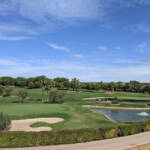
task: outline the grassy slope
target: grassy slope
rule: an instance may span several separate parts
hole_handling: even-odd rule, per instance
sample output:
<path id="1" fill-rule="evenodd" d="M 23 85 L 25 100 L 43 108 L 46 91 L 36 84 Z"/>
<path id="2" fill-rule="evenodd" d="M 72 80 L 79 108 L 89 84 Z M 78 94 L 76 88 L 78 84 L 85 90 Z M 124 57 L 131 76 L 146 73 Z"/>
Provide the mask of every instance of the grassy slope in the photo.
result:
<path id="1" fill-rule="evenodd" d="M 96 97 L 103 96 L 109 97 L 116 96 L 120 98 L 124 97 L 127 98 L 135 100 L 140 99 L 150 99 L 150 95 L 148 94 L 138 93 L 120 92 L 116 92 L 111 95 L 106 93 L 102 91 L 92 92 L 80 92 L 66 91 L 67 95 L 65 99 L 65 104 L 61 105 L 55 104 L 57 105 L 51 104 L 41 104 L 41 89 L 23 89 L 25 90 L 29 93 L 28 100 L 25 102 L 31 102 L 22 104 L 15 103 L 17 100 L 16 94 L 18 90 L 21 90 L 19 88 L 15 88 L 13 92 L 12 97 L 4 98 L 0 98 L 0 111 L 1 111 L 10 115 L 12 119 L 21 119 L 25 118 L 42 117 L 61 117 L 65 119 L 65 121 L 54 125 L 50 125 L 55 130 L 69 129 L 90 128 L 97 128 L 103 126 L 113 126 L 117 125 L 110 121 L 103 115 L 99 113 L 94 112 L 89 109 L 83 108 L 79 105 L 88 104 L 99 104 L 99 102 L 95 101 L 83 101 L 82 98 Z M 132 104 L 122 103 L 121 105 L 124 107 L 144 107 L 143 104 Z M 36 126 L 44 125 L 49 126 L 49 125 L 50 124 L 37 123 L 33 125 Z"/>
<path id="2" fill-rule="evenodd" d="M 54 125 L 49 125 L 55 130 L 70 129 L 89 128 L 96 128 L 104 126 L 114 126 L 115 124 L 107 119 L 104 115 L 102 115 L 99 113 L 93 112 L 92 110 L 80 107 L 81 106 L 74 106 L 66 104 L 1 104 L 0 106 L 0 110 L 5 113 L 9 114 L 12 119 L 35 118 L 33 117 L 61 117 L 65 119 L 65 121 Z"/>

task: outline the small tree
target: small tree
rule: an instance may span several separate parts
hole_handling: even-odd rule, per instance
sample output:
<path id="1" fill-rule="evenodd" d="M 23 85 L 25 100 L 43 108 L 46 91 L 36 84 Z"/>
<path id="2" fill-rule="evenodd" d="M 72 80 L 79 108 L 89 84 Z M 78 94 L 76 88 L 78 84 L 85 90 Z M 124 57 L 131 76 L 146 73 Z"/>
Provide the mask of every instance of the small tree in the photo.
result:
<path id="1" fill-rule="evenodd" d="M 10 96 L 12 91 L 13 91 L 13 88 L 9 86 L 6 86 L 4 89 L 4 97 L 6 97 Z"/>
<path id="2" fill-rule="evenodd" d="M 48 103 L 49 99 L 49 91 L 53 88 L 55 87 L 55 82 L 53 80 L 49 79 L 50 80 L 47 80 L 45 87 L 46 93 L 47 91 L 47 96 L 46 100 Z"/>
<path id="3" fill-rule="evenodd" d="M 0 113 L 0 131 L 7 130 L 10 128 L 11 121 L 8 115 L 6 115 L 2 113 Z"/>
<path id="4" fill-rule="evenodd" d="M 30 89 L 31 89 L 35 88 L 35 84 L 33 82 L 29 82 L 28 87 Z"/>
<path id="5" fill-rule="evenodd" d="M 64 102 L 64 98 L 66 94 L 58 91 L 56 90 L 52 90 L 54 91 L 49 92 L 49 103 L 53 103 L 53 104 L 57 103 L 62 104 Z"/>
<path id="6" fill-rule="evenodd" d="M 23 104 L 24 102 L 24 101 L 28 94 L 26 91 L 20 91 L 17 93 L 18 99 L 18 103 L 22 102 Z"/>
<path id="7" fill-rule="evenodd" d="M 3 86 L 0 86 L 0 96 L 3 96 L 4 89 Z"/>
<path id="8" fill-rule="evenodd" d="M 80 82 L 77 78 L 73 78 L 71 82 L 71 86 L 75 92 L 75 89 L 77 91 L 80 86 Z"/>

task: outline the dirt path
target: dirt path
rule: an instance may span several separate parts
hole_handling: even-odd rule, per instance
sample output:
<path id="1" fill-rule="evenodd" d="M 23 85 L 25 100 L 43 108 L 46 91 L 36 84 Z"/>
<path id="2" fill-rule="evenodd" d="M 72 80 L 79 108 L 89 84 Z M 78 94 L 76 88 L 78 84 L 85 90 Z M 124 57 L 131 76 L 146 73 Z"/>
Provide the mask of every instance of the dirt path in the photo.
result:
<path id="1" fill-rule="evenodd" d="M 30 125 L 34 124 L 32 123 L 40 122 L 44 122 L 52 124 L 57 123 L 65 120 L 61 118 L 38 118 L 36 119 L 32 119 L 18 120 L 14 120 L 12 121 L 10 131 L 27 131 L 25 132 L 30 131 L 36 132 L 43 131 L 48 131 L 53 130 L 49 127 L 45 127 L 31 128 Z"/>
<path id="2" fill-rule="evenodd" d="M 150 150 L 150 144 L 146 144 L 146 145 L 139 146 L 128 150 Z"/>
<path id="3" fill-rule="evenodd" d="M 5 148 L 0 149 L 1 150 L 128 150 L 130 148 L 137 147 L 135 146 L 143 145 L 149 143 L 150 143 L 150 132 L 146 132 L 144 133 L 143 133 L 135 135 L 124 137 L 112 139 L 99 141 L 90 142 L 86 143 L 75 144 L 65 145 L 49 146 L 41 147 L 27 148 L 23 148 L 7 149 L 3 149 Z"/>

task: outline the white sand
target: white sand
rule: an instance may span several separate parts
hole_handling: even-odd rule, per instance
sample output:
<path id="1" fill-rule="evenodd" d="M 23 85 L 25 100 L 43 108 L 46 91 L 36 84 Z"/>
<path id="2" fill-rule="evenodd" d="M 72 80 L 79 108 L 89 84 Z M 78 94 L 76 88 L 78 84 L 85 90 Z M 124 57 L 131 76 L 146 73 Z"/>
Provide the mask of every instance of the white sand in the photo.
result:
<path id="1" fill-rule="evenodd" d="M 37 119 L 32 119 L 18 120 L 14 120 L 12 121 L 10 131 L 25 131 L 27 132 L 31 131 L 35 132 L 44 131 L 49 131 L 53 129 L 49 127 L 42 127 L 34 128 L 30 127 L 33 123 L 40 122 L 44 122 L 52 124 L 57 123 L 64 121 L 64 119 L 60 118 L 35 118 Z"/>

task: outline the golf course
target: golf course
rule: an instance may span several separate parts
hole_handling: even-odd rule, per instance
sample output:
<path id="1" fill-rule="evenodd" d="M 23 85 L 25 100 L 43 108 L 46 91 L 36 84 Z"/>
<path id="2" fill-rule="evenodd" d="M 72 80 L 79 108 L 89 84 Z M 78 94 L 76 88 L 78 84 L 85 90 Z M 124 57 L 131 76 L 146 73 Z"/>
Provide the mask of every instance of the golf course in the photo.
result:
<path id="1" fill-rule="evenodd" d="M 66 86 L 60 88 L 60 83 L 54 79 L 55 80 L 47 79 L 46 78 L 44 84 L 41 80 L 40 84 L 34 84 L 38 86 L 33 88 L 33 84 L 29 83 L 25 86 L 17 86 L 17 78 L 13 85 L 4 85 L 0 86 L 0 113 L 1 111 L 0 117 L 1 121 L 0 128 L 1 130 L 0 135 L 0 147 L 24 147 L 40 145 L 45 145 L 68 144 L 92 141 L 117 137 L 130 135 L 143 132 L 150 130 L 150 124 L 149 119 L 150 109 L 149 105 L 150 99 L 150 94 L 147 92 L 139 92 L 111 90 L 107 90 L 102 88 L 90 90 L 85 88 L 81 88 L 83 85 L 76 79 L 71 80 L 69 88 Z M 59 78 L 59 81 L 63 80 L 65 86 L 64 77 L 63 79 Z M 25 79 L 29 82 L 31 79 Z"/>

